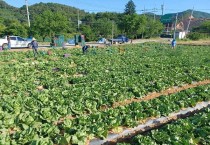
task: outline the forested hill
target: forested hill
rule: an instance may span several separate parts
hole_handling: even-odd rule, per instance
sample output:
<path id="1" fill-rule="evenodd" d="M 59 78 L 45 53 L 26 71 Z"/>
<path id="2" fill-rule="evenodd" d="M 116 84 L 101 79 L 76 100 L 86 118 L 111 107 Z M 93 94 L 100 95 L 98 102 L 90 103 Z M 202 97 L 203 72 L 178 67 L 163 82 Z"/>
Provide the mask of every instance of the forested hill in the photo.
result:
<path id="1" fill-rule="evenodd" d="M 3 9 L 13 10 L 14 9 L 19 9 L 17 8 L 16 8 L 7 4 L 7 3 L 2 0 L 0 0 L 0 7 L 1 11 Z"/>
<path id="2" fill-rule="evenodd" d="M 60 12 L 64 14 L 70 19 L 74 18 L 73 19 L 77 18 L 78 9 L 74 7 L 69 6 L 55 3 L 41 3 L 43 2 L 29 6 L 29 8 L 30 18 L 33 19 L 35 15 L 38 15 L 47 10 L 53 11 L 54 12 Z M 17 8 L 9 5 L 5 2 L 4 1 L 0 0 L 0 17 L 8 19 L 17 19 L 22 22 L 25 21 L 27 21 L 26 12 L 26 6 L 25 5 L 20 8 Z M 85 13 L 83 10 L 79 10 L 79 12 L 81 16 L 85 14 Z"/>
<path id="3" fill-rule="evenodd" d="M 19 8 L 8 5 L 4 0 L 0 0 L 0 37 L 6 35 L 18 35 L 24 37 L 30 36 L 32 35 L 39 39 L 43 40 L 48 37 L 48 38 L 53 36 L 57 34 L 63 34 L 67 38 L 71 38 L 78 33 L 82 33 L 86 36 L 86 40 L 89 41 L 98 40 L 99 36 L 100 37 L 110 38 L 113 30 L 115 38 L 118 34 L 123 34 L 131 38 L 148 38 L 157 36 L 161 33 L 165 26 L 159 21 L 160 19 L 166 21 L 170 20 L 172 22 L 177 13 L 170 14 L 166 14 L 163 16 L 149 13 L 149 14 L 140 15 L 133 13 L 131 13 L 135 15 L 126 15 L 125 13 L 109 12 L 104 12 L 92 13 L 86 12 L 77 8 L 61 4 L 53 3 L 39 3 L 29 6 L 30 22 L 30 27 L 28 26 L 26 7 L 25 5 Z M 198 18 L 210 18 L 210 14 L 202 12 L 194 11 L 193 17 Z M 188 10 L 183 12 L 179 12 L 179 21 L 190 17 L 192 10 Z M 80 23 L 78 24 L 78 19 Z"/>
<path id="4" fill-rule="evenodd" d="M 196 18 L 208 18 L 209 20 L 210 16 L 210 13 L 203 12 L 199 11 L 193 11 L 193 17 Z M 187 10 L 183 12 L 182 12 L 184 16 L 190 16 L 192 12 L 192 10 Z"/>
<path id="5" fill-rule="evenodd" d="M 50 10 L 54 12 L 60 12 L 64 14 L 70 19 L 76 20 L 77 18 L 78 10 L 77 8 L 61 4 L 53 3 L 41 3 L 43 2 L 39 3 L 29 6 L 30 18 L 33 19 L 35 15 L 37 15 L 43 12 L 43 11 Z M 8 5 L 5 1 L 1 0 L 0 0 L 0 16 L 1 18 L 12 19 L 17 19 L 22 22 L 27 21 L 26 12 L 26 7 L 24 6 L 20 7 L 22 8 L 18 8 Z M 193 17 L 198 18 L 210 18 L 210 14 L 205 12 L 195 11 L 193 13 Z M 180 19 L 186 18 L 190 16 L 192 10 L 185 10 L 187 11 L 180 12 L 179 15 Z M 175 17 L 176 13 L 172 13 L 170 14 L 166 14 L 162 17 L 166 16 L 166 17 L 170 16 L 171 17 Z M 80 16 L 83 16 L 88 13 L 84 12 L 86 11 L 80 10 L 79 11 Z M 160 16 L 156 15 L 156 18 L 160 18 Z"/>
<path id="6" fill-rule="evenodd" d="M 7 19 L 16 19 L 21 20 L 21 16 L 22 18 L 20 11 L 21 10 L 17 8 L 9 5 L 5 2 L 2 0 L 0 0 L 0 18 Z"/>
<path id="7" fill-rule="evenodd" d="M 170 14 L 166 14 L 162 16 L 161 15 L 161 20 L 163 23 L 167 23 L 173 21 L 175 21 L 175 18 L 177 13 L 168 13 Z M 199 11 L 193 11 L 193 17 L 196 18 L 206 19 L 210 19 L 210 13 L 203 12 Z M 192 10 L 185 10 L 187 11 L 179 12 L 178 15 L 178 19 L 181 20 L 187 19 L 191 16 Z"/>
<path id="8" fill-rule="evenodd" d="M 30 9 L 30 14 L 32 18 L 36 15 L 42 13 L 44 11 L 49 10 L 53 12 L 59 12 L 64 14 L 70 19 L 74 18 L 73 19 L 77 18 L 77 16 L 78 10 L 79 10 L 80 15 L 84 15 L 86 13 L 82 10 L 80 10 L 76 8 L 74 7 L 69 6 L 55 3 L 40 3 L 32 5 L 28 8 Z M 23 7 L 19 8 L 23 11 L 26 9 L 24 5 Z"/>

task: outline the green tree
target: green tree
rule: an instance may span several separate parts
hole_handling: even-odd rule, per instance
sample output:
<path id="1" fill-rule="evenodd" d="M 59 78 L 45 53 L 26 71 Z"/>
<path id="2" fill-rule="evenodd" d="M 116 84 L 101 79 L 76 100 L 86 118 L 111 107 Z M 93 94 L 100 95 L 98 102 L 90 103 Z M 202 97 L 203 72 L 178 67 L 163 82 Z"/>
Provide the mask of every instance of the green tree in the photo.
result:
<path id="1" fill-rule="evenodd" d="M 81 30 L 85 36 L 86 40 L 87 41 L 96 40 L 96 37 L 95 32 L 94 34 L 90 26 L 91 25 L 81 25 Z"/>
<path id="2" fill-rule="evenodd" d="M 152 37 L 157 36 L 163 31 L 164 27 L 162 23 L 158 20 L 155 20 L 151 18 L 147 18 L 147 25 L 145 33 L 146 37 L 148 38 Z"/>
<path id="3" fill-rule="evenodd" d="M 135 14 L 131 15 L 125 15 L 122 20 L 120 25 L 119 25 L 121 29 L 122 30 L 123 30 L 125 34 L 126 34 L 131 38 L 135 38 L 139 35 L 143 34 L 145 32 L 146 26 L 146 17 L 144 16 L 142 16 Z"/>
<path id="4" fill-rule="evenodd" d="M 199 27 L 203 30 L 203 31 L 210 34 L 210 20 L 206 21 Z"/>
<path id="5" fill-rule="evenodd" d="M 57 12 L 53 12 L 48 10 L 49 11 L 44 11 L 42 14 L 35 16 L 35 18 L 32 25 L 32 31 L 33 35 L 40 35 L 40 38 L 41 36 L 43 40 L 48 36 L 50 37 L 55 35 L 56 34 L 67 33 L 69 31 L 70 25 L 69 21 L 65 15 L 61 13 Z"/>
<path id="6" fill-rule="evenodd" d="M 132 38 L 134 37 L 134 33 L 136 32 L 138 25 L 138 15 L 136 14 L 132 14 L 134 15 L 125 15 L 122 22 L 123 23 L 122 26 L 124 30 L 124 31 L 128 36 Z"/>
<path id="7" fill-rule="evenodd" d="M 5 31 L 6 27 L 3 23 L 0 23 L 0 34 L 1 36 L 4 31 Z"/>
<path id="8" fill-rule="evenodd" d="M 4 28 L 3 34 L 6 35 L 16 35 L 24 37 L 27 37 L 28 35 L 27 25 L 25 23 L 21 23 L 17 20 L 10 20 L 8 19 L 4 21 L 4 26 L 5 24 L 6 28 Z"/>
<path id="9" fill-rule="evenodd" d="M 143 38 L 143 36 L 146 30 L 147 20 L 146 16 L 145 15 L 141 15 L 140 17 L 139 15 L 139 21 L 138 19 L 139 23 L 139 26 L 137 30 L 137 34 L 142 37 L 140 38 Z"/>
<path id="10" fill-rule="evenodd" d="M 136 9 L 136 7 L 133 1 L 131 0 L 129 0 L 127 4 L 125 5 L 125 9 L 124 14 L 129 15 L 135 14 L 136 12 L 135 7 Z"/>
<path id="11" fill-rule="evenodd" d="M 111 25 L 115 25 L 114 23 L 112 24 L 112 21 L 105 19 L 99 19 L 94 23 L 93 24 L 92 29 L 95 33 L 96 37 L 97 37 L 101 36 L 106 38 L 111 36 L 112 32 L 112 28 L 114 28 L 113 32 L 114 31 L 117 31 L 115 26 L 114 27 Z"/>
<path id="12" fill-rule="evenodd" d="M 0 35 L 2 35 L 2 34 L 6 28 L 6 27 L 3 23 L 3 18 L 0 17 Z"/>
<path id="13" fill-rule="evenodd" d="M 197 40 L 205 38 L 209 38 L 210 36 L 210 22 L 209 20 L 204 22 L 200 25 L 201 26 L 195 27 L 193 28 L 191 33 L 188 34 L 187 37 L 188 38 L 192 40 Z"/>

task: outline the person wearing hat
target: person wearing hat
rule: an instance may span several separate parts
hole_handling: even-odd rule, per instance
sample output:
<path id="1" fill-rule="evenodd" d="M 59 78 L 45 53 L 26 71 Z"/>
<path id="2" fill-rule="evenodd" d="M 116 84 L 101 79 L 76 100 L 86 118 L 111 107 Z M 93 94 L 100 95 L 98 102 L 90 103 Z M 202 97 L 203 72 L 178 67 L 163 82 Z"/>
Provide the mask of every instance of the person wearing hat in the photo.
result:
<path id="1" fill-rule="evenodd" d="M 38 56 L 38 44 L 35 38 L 33 36 L 32 42 L 31 43 L 34 55 L 35 58 L 37 54 Z"/>

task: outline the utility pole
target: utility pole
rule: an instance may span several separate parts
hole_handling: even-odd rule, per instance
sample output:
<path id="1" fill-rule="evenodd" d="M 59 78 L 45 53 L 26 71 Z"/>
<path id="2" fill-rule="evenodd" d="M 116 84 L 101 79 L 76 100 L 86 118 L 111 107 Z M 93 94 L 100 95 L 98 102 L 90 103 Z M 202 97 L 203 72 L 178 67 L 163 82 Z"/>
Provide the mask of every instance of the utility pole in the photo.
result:
<path id="1" fill-rule="evenodd" d="M 176 15 L 176 19 L 174 28 L 174 32 L 173 39 L 175 39 L 176 27 L 177 23 L 178 13 Z"/>
<path id="2" fill-rule="evenodd" d="M 190 24 L 193 14 L 194 10 L 194 7 L 193 7 L 190 18 L 189 19 L 189 20 L 186 32 L 187 34 L 189 30 L 188 31 Z"/>
<path id="3" fill-rule="evenodd" d="M 146 10 L 144 5 L 144 9 L 143 12 L 145 16 L 145 12 Z"/>
<path id="4" fill-rule="evenodd" d="M 79 17 L 79 8 L 77 12 L 78 16 L 77 14 L 78 22 L 78 33 L 79 31 L 79 27 L 80 23 L 79 20 L 80 22 Z"/>
<path id="5" fill-rule="evenodd" d="M 164 13 L 164 2 L 161 6 L 162 13 L 162 17 Z"/>
<path id="6" fill-rule="evenodd" d="M 30 28 L 30 21 L 29 14 L 28 5 L 28 1 L 26 0 L 25 1 L 27 13 L 28 25 Z"/>
<path id="7" fill-rule="evenodd" d="M 113 41 L 114 29 L 114 21 L 112 21 L 112 43 L 111 43 L 113 46 Z"/>
<path id="8" fill-rule="evenodd" d="M 167 25 L 167 34 L 169 34 L 169 29 L 168 31 L 169 27 L 169 22 Z"/>
<path id="9" fill-rule="evenodd" d="M 155 7 L 152 12 L 154 13 L 154 20 L 155 22 L 156 18 L 155 12 L 157 12 L 157 9 Z"/>

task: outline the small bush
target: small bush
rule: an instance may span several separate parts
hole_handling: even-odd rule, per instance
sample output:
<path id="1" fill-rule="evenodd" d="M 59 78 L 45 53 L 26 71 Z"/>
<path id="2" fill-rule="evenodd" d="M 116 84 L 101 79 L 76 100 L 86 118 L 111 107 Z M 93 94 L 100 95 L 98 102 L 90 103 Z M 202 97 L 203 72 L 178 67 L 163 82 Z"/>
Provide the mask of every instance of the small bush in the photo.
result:
<path id="1" fill-rule="evenodd" d="M 205 35 L 201 33 L 195 32 L 191 32 L 193 33 L 189 33 L 187 36 L 187 38 L 189 38 L 191 40 L 197 40 L 205 38 Z"/>

